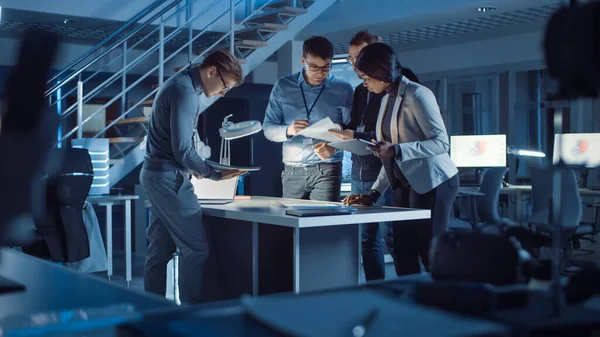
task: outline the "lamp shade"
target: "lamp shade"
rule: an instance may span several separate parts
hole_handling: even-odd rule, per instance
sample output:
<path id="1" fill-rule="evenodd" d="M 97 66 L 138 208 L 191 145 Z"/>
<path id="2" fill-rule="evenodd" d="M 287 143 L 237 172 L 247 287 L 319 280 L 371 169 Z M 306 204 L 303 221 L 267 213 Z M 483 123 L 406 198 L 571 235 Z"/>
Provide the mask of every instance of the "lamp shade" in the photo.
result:
<path id="1" fill-rule="evenodd" d="M 230 140 L 239 138 L 251 135 L 261 131 L 263 127 L 259 121 L 244 121 L 246 122 L 233 123 L 229 123 L 225 125 L 219 129 L 219 133 L 222 138 L 226 140 Z"/>
<path id="2" fill-rule="evenodd" d="M 510 154 L 518 156 L 533 157 L 543 158 L 546 157 L 545 153 L 540 151 L 530 150 L 519 149 L 514 146 L 509 146 L 507 149 L 507 153 Z"/>

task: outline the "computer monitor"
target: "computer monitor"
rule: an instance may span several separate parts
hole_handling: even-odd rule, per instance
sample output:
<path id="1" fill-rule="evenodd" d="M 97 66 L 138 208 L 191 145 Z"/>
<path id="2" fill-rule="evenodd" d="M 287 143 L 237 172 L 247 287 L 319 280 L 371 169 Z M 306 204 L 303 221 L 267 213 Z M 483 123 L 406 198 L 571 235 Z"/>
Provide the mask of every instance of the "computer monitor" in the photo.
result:
<path id="1" fill-rule="evenodd" d="M 555 134 L 553 157 L 553 162 L 556 164 L 561 158 L 567 165 L 580 166 L 584 166 L 590 168 L 600 166 L 600 133 L 571 133 L 567 134 Z M 562 137 L 560 143 L 559 142 L 559 137 Z"/>
<path id="2" fill-rule="evenodd" d="M 215 181 L 207 178 L 199 179 L 192 177 L 191 181 L 194 188 L 194 192 L 199 200 L 206 202 L 213 200 L 234 200 L 237 191 L 238 183 L 238 177 L 230 179 Z"/>
<path id="3" fill-rule="evenodd" d="M 506 135 L 502 134 L 500 135 L 480 135 L 458 136 L 451 136 L 450 142 L 451 152 L 450 150 L 451 158 L 457 167 L 506 167 L 506 154 L 507 150 L 506 143 Z"/>

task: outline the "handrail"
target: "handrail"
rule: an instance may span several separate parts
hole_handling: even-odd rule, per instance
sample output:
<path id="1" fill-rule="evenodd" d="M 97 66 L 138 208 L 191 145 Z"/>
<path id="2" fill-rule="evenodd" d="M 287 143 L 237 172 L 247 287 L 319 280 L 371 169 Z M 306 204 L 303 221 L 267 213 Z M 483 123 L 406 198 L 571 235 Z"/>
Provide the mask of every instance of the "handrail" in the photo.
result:
<path id="1" fill-rule="evenodd" d="M 183 0 L 174 0 L 171 4 L 164 8 L 150 19 L 129 33 L 122 37 L 109 48 L 107 49 L 98 56 L 84 66 L 67 77 L 67 79 L 61 81 L 45 92 L 45 97 L 50 96 L 66 83 L 79 76 L 82 72 L 118 47 L 125 41 L 127 40 L 161 16 L 173 8 Z M 80 62 L 85 58 L 89 57 L 92 53 L 98 51 L 102 46 L 98 45 L 84 54 L 85 57 L 79 57 L 76 62 L 66 68 L 47 82 L 50 84 L 57 80 L 57 78 L 68 72 L 72 66 Z M 161 4 L 168 0 L 159 0 L 156 2 L 162 2 Z M 112 40 L 115 37 L 111 37 Z"/>
<path id="2" fill-rule="evenodd" d="M 85 79 L 83 81 L 84 85 L 90 80 L 107 68 L 122 57 L 123 53 L 117 56 L 103 66 L 103 68 L 96 71 Z M 137 42 L 132 46 L 127 48 L 127 51 L 135 50 L 135 48 L 146 40 L 150 36 L 159 30 L 159 27 L 157 27 L 154 29 L 144 37 Z M 50 107 L 51 107 L 57 104 L 57 102 L 73 93 L 77 89 L 76 85 L 74 88 L 65 93 L 54 102 L 51 102 Z M 180 12 L 176 12 L 177 15 Z"/>
<path id="3" fill-rule="evenodd" d="M 96 138 L 118 123 L 119 121 L 123 119 L 130 113 L 136 109 L 144 101 L 157 92 L 158 88 L 153 90 L 145 96 L 138 102 L 125 112 L 96 134 L 91 138 Z M 206 32 L 211 25 L 220 19 L 230 11 L 227 10 L 219 16 L 206 26 L 206 28 L 181 47 L 169 57 L 164 60 L 164 62 L 168 62 L 173 56 L 178 54 L 182 50 L 187 47 L 187 45 L 192 43 L 205 32 Z M 223 36 L 214 42 L 203 52 L 198 55 L 190 64 L 203 56 L 210 50 L 229 36 L 225 33 Z M 243 24 L 275 0 L 269 0 L 236 26 Z M 103 107 L 90 116 L 83 124 L 92 118 L 104 108 Z M 180 69 L 176 74 L 180 73 L 188 68 L 189 64 Z M 182 27 L 187 25 L 196 19 L 191 18 L 187 22 L 182 25 Z M 61 141 L 67 138 L 77 130 L 72 130 L 70 134 L 64 137 Z M 237 7 L 243 1 L 238 1 L 233 7 Z M 169 82 L 175 76 L 171 76 L 163 85 Z M 135 85 L 135 83 L 130 86 L 130 87 Z M 118 98 L 121 95 L 117 95 Z"/>
<path id="4" fill-rule="evenodd" d="M 101 48 L 106 44 L 124 31 L 138 22 L 145 16 L 149 13 L 153 11 L 168 0 L 158 0 L 153 3 L 141 11 L 137 14 L 124 25 L 116 31 L 85 53 L 66 66 L 64 70 L 49 80 L 47 83 L 52 83 L 60 77 L 70 69 L 95 52 Z"/>
<path id="5" fill-rule="evenodd" d="M 143 54 L 139 55 L 136 59 L 128 63 L 126 67 L 121 69 L 113 74 L 106 80 L 84 96 L 83 101 L 84 103 L 88 101 L 97 93 L 105 89 L 109 85 L 116 81 L 121 74 L 138 65 L 142 61 L 159 48 L 161 42 L 158 42 L 146 50 Z M 170 41 L 174 37 L 188 25 L 201 16 L 206 13 L 207 10 L 211 9 L 212 4 L 222 1 L 223 0 L 215 0 L 198 13 L 184 24 L 165 37 L 164 42 Z M 77 102 L 66 109 L 61 115 L 62 118 L 68 117 L 72 113 L 74 112 L 77 106 Z M 207 28 L 200 33 L 197 37 L 204 33 L 209 27 L 221 17 L 229 12 L 227 9 L 224 13 L 207 25 Z M 187 42 L 185 45 L 189 44 L 191 42 Z M 119 93 L 116 97 L 120 97 Z M 237 3 L 240 4 L 241 0 Z M 94 114 L 91 116 L 95 116 L 95 112 Z M 172 57 L 175 53 L 171 55 Z"/>
<path id="6" fill-rule="evenodd" d="M 187 27 L 191 28 L 193 23 L 216 3 L 224 0 L 214 0 L 211 4 L 205 7 L 198 13 L 188 19 L 167 36 L 161 37 L 161 41 L 153 45 L 140 55 L 126 64 L 105 81 L 93 89 L 86 95 L 80 98 L 78 102 L 67 108 L 60 117 L 65 118 L 77 109 L 78 104 L 83 104 L 91 99 L 95 95 L 106 88 L 141 62 L 163 45 L 173 39 L 181 31 Z M 120 39 L 110 48 L 92 61 L 48 91 L 48 94 L 52 94 L 65 84 L 80 75 L 83 71 L 129 39 L 142 29 L 159 19 L 162 27 L 166 21 L 179 14 L 185 7 L 179 9 L 167 18 L 162 18 L 163 14 L 174 7 L 183 0 L 175 0 L 170 5 L 162 10 L 160 14 L 154 15 L 152 19 L 147 20 L 144 24 Z M 61 137 L 58 143 L 62 142 L 78 131 L 81 126 L 89 121 L 109 105 L 115 102 L 162 66 L 159 64 L 148 71 L 132 84 L 126 87 L 102 107 L 87 117 L 65 135 Z M 241 4 L 244 0 L 239 0 L 233 7 L 225 11 L 205 26 L 200 33 L 195 36 L 190 35 L 190 39 L 167 58 L 163 59 L 163 64 L 169 61 L 185 48 L 191 45 L 217 21 Z M 92 137 L 97 138 L 141 105 L 143 101 L 156 93 L 158 88 L 149 93 L 141 100 L 125 111 L 101 131 Z M 207 48 L 174 74 L 181 73 L 228 37 L 231 38 L 231 30 L 215 41 Z M 275 0 L 269 0 L 237 24 L 232 24 L 233 31 L 257 15 Z M 128 48 L 122 52 L 132 49 L 157 30 L 156 29 L 135 43 L 134 47 Z M 103 69 L 123 55 L 122 54 L 103 66 Z M 172 76 L 162 84 L 169 82 L 176 76 Z M 161 0 L 156 2 L 166 3 L 166 0 Z M 97 74 L 102 70 L 98 70 L 91 77 Z"/>

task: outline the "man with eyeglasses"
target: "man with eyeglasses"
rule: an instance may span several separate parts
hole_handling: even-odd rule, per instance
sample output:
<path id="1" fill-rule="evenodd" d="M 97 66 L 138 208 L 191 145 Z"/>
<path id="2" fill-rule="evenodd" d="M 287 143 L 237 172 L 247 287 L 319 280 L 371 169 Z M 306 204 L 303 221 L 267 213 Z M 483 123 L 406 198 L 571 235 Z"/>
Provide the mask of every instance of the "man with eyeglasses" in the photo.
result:
<path id="1" fill-rule="evenodd" d="M 180 298 L 182 302 L 192 304 L 201 302 L 201 283 L 204 264 L 208 256 L 209 246 L 203 225 L 201 209 L 190 180 L 191 175 L 216 180 L 232 178 L 244 173 L 240 171 L 216 171 L 208 165 L 197 151 L 197 125 L 200 114 L 200 96 L 203 92 L 207 98 L 219 95 L 224 96 L 229 89 L 243 82 L 243 71 L 237 59 L 227 51 L 222 50 L 209 54 L 199 66 L 192 66 L 187 70 L 175 75 L 158 90 L 152 109 L 146 147 L 146 155 L 140 175 L 140 182 L 146 193 L 152 208 L 149 228 L 147 230 L 149 245 L 147 253 L 144 274 L 144 287 L 146 291 L 166 296 L 166 267 L 178 247 L 180 253 L 179 262 L 179 280 Z"/>
<path id="2" fill-rule="evenodd" d="M 303 70 L 279 79 L 273 87 L 263 124 L 264 135 L 271 141 L 283 143 L 283 160 L 285 167 L 282 174 L 283 198 L 306 199 L 328 201 L 339 201 L 341 184 L 343 152 L 330 147 L 325 142 L 301 136 L 298 132 L 328 116 L 336 124 L 343 125 L 349 123 L 353 94 L 351 83 L 330 74 L 334 52 L 332 43 L 324 37 L 312 37 L 304 42 L 302 60 Z"/>

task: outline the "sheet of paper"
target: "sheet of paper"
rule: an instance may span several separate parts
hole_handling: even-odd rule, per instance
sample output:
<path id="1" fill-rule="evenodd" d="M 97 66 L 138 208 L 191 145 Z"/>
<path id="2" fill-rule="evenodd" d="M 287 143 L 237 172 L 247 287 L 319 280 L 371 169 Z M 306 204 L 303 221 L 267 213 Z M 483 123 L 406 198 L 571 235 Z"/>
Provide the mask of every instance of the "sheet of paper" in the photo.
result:
<path id="1" fill-rule="evenodd" d="M 363 140 L 357 139 L 351 139 L 353 140 L 338 141 L 329 143 L 330 146 L 358 155 L 373 155 L 373 152 L 369 151 L 367 148 L 368 145 L 374 145 L 374 144 Z"/>
<path id="2" fill-rule="evenodd" d="M 333 123 L 329 117 L 327 117 L 299 132 L 299 134 L 305 137 L 312 138 L 329 142 L 336 142 L 340 140 L 338 137 L 329 133 L 328 130 L 332 129 L 341 130 L 341 127 L 338 125 Z"/>

